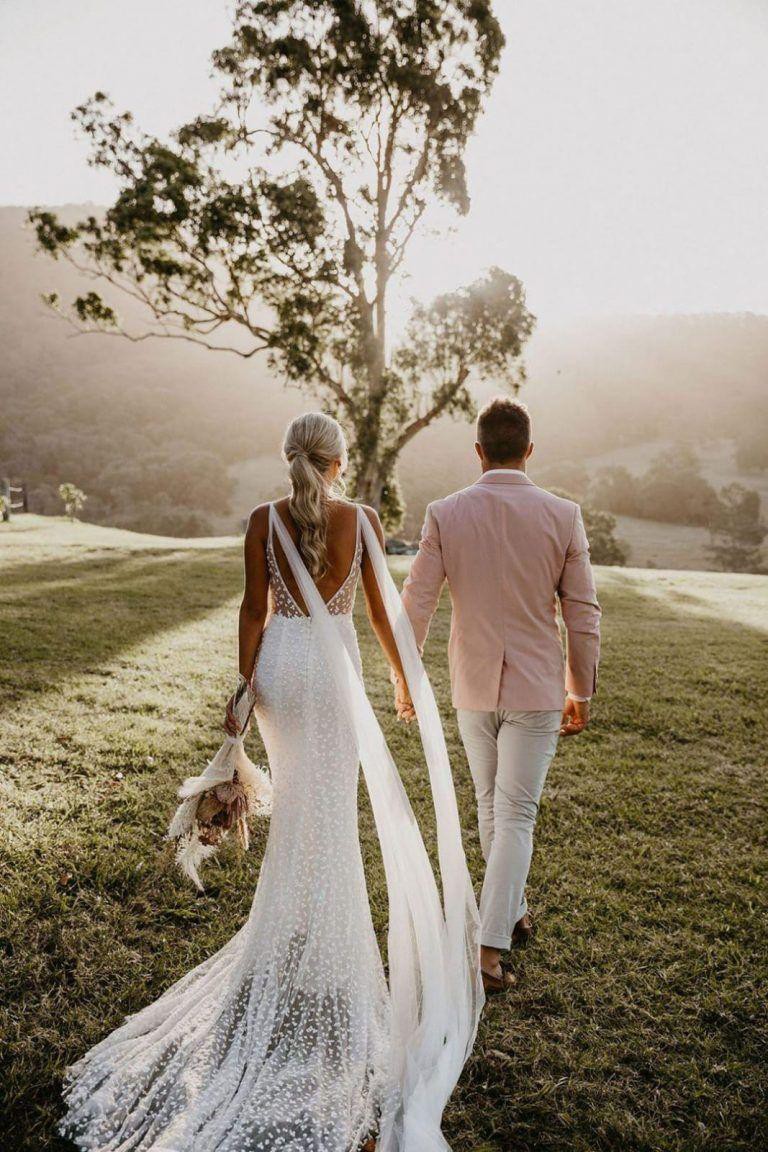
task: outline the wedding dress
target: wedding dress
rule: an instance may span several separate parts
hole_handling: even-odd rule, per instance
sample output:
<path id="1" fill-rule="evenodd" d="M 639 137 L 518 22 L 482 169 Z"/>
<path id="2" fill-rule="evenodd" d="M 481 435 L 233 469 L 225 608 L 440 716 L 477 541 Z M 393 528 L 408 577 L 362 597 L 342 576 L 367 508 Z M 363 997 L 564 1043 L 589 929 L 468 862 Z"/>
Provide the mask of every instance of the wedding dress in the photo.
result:
<path id="1" fill-rule="evenodd" d="M 325 604 L 276 510 L 270 506 L 267 554 L 271 609 L 257 661 L 255 716 L 267 751 L 274 788 L 270 832 L 249 920 L 224 947 L 104 1039 L 67 1072 L 62 1132 L 87 1152 L 355 1152 L 368 1136 L 378 1131 L 380 1152 L 444 1152 L 448 1147 L 440 1131 L 441 1114 L 471 1048 L 483 999 L 478 962 L 478 913 L 465 863 L 452 781 L 437 707 L 378 541 L 366 515 L 358 509 L 357 546 L 349 575 Z M 364 547 L 370 556 L 412 691 L 434 797 L 445 913 L 415 818 L 365 691 L 352 614 Z M 373 930 L 356 823 L 359 763 L 364 769 L 386 870 L 389 904 L 388 983 Z M 308 611 L 299 608 L 280 573 L 276 539 Z"/>

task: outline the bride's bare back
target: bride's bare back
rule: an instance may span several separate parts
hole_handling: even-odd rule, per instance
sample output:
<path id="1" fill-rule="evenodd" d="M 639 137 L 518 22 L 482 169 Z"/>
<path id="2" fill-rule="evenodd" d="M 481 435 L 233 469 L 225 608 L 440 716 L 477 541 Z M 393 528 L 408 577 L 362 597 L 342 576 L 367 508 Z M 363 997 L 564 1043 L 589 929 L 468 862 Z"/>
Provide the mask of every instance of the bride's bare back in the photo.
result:
<path id="1" fill-rule="evenodd" d="M 347 580 L 354 564 L 358 542 L 357 516 L 359 506 L 345 501 L 335 500 L 329 502 L 326 541 L 328 570 L 315 583 L 324 601 L 329 602 Z M 298 606 L 306 613 L 306 608 L 292 572 L 285 559 L 279 542 L 273 541 L 275 556 L 285 585 Z M 288 497 L 275 502 L 275 509 L 297 547 L 300 547 L 300 534 L 291 515 Z"/>
<path id="2" fill-rule="evenodd" d="M 268 615 L 270 579 L 268 554 L 270 547 L 269 504 L 264 504 L 252 511 L 245 540 L 245 589 L 240 615 L 240 672 L 249 679 L 255 664 L 261 635 Z M 315 583 L 324 601 L 329 604 L 354 571 L 358 539 L 358 508 L 368 518 L 382 547 L 385 543 L 383 530 L 377 514 L 372 508 L 341 500 L 331 500 L 328 512 L 327 549 L 328 571 Z M 367 549 L 362 548 L 360 572 L 368 616 L 373 630 L 402 685 L 400 705 L 402 718 L 409 720 L 413 713 L 404 680 L 400 659 Z M 301 614 L 307 614 L 306 605 L 279 542 L 273 536 L 271 545 L 282 583 Z M 297 547 L 300 533 L 291 515 L 288 497 L 274 502 L 274 511 Z"/>

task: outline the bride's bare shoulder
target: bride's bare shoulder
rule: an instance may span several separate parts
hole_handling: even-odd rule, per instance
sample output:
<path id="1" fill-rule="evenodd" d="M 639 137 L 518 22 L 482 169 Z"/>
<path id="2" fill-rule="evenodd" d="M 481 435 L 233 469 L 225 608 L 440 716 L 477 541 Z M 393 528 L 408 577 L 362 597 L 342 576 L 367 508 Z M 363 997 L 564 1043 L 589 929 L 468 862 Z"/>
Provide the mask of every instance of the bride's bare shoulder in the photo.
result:
<path id="1" fill-rule="evenodd" d="M 359 506 L 365 514 L 375 531 L 382 545 L 384 544 L 384 532 L 378 512 L 373 507 L 361 504 Z"/>
<path id="2" fill-rule="evenodd" d="M 359 504 L 358 507 L 364 512 L 371 523 L 375 525 L 380 523 L 379 514 L 374 507 L 363 504 Z"/>
<path id="3" fill-rule="evenodd" d="M 359 510 L 365 513 L 368 519 L 374 527 L 380 524 L 379 516 L 376 510 L 372 507 L 350 499 L 343 499 L 335 502 L 335 506 L 337 510 L 337 515 L 345 520 L 354 521 Z"/>
<path id="4" fill-rule="evenodd" d="M 249 516 L 246 532 L 246 536 L 250 538 L 265 539 L 268 533 L 270 503 L 263 503 L 252 510 Z"/>

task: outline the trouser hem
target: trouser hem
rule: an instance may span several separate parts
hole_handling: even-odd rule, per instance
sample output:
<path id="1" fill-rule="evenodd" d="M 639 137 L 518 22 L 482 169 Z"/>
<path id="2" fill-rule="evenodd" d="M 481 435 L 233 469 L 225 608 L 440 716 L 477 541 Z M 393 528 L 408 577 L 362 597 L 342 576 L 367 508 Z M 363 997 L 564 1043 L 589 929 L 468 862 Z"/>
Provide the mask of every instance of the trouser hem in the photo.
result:
<path id="1" fill-rule="evenodd" d="M 511 936 L 496 935 L 483 933 L 481 936 L 481 945 L 485 947 L 497 949 L 501 951 L 508 951 L 511 946 Z"/>

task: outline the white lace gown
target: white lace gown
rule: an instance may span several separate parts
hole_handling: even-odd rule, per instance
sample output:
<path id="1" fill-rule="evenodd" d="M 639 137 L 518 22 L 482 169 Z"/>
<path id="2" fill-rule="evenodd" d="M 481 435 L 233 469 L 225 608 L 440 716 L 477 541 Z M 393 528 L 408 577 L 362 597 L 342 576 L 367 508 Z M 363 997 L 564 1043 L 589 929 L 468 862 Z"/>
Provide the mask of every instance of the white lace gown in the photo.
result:
<path id="1" fill-rule="evenodd" d="M 271 533 L 267 553 L 272 611 L 263 638 L 256 672 L 256 717 L 268 754 L 273 783 L 273 809 L 268 842 L 249 919 L 229 943 L 92 1049 L 68 1072 L 65 1087 L 67 1109 L 60 1131 L 89 1152 L 353 1152 L 376 1129 L 381 1112 L 395 1108 L 397 1091 L 390 1069 L 391 1025 L 389 995 L 370 913 L 359 842 L 357 807 L 359 756 L 353 731 L 339 703 L 326 649 L 317 641 L 315 621 L 298 609 L 280 574 Z M 358 527 L 358 542 L 350 574 L 327 607 L 359 674 L 360 660 L 352 614 L 363 549 Z"/>

